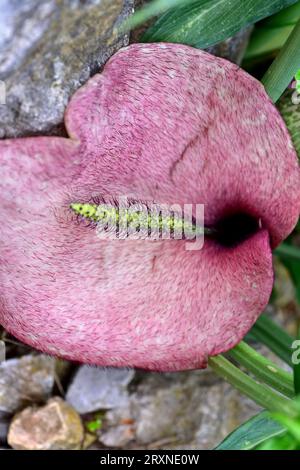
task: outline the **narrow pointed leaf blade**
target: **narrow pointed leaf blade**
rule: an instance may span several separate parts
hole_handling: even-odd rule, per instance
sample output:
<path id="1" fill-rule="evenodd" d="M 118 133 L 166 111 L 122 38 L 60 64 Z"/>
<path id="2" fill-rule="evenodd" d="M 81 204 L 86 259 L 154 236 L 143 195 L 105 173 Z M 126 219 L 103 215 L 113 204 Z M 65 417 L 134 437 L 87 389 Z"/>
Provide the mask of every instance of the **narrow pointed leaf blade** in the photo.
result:
<path id="1" fill-rule="evenodd" d="M 215 450 L 249 450 L 253 449 L 266 440 L 276 436 L 282 435 L 286 432 L 285 428 L 280 424 L 270 417 L 270 413 L 263 411 L 243 424 L 230 434 L 217 446 Z"/>
<path id="2" fill-rule="evenodd" d="M 232 36 L 240 30 L 289 6 L 297 2 L 294 0 L 196 0 L 192 3 L 188 0 L 186 5 L 171 9 L 162 15 L 145 33 L 142 40 L 146 42 L 157 42 L 161 41 L 183 43 L 202 48 L 208 47 Z"/>

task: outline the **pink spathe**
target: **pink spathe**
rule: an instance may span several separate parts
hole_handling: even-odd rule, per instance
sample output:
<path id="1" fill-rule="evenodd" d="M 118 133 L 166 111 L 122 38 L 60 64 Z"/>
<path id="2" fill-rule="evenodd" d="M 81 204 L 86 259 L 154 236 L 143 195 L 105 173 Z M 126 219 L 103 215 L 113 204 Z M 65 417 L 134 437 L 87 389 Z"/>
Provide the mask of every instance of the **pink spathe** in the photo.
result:
<path id="1" fill-rule="evenodd" d="M 1 176 L 0 181 L 1 222 L 0 227 L 0 323 L 16 337 L 42 351 L 73 360 L 106 366 L 125 366 L 159 370 L 176 370 L 206 367 L 208 356 L 228 350 L 242 339 L 267 304 L 272 289 L 273 277 L 271 250 L 292 231 L 300 213 L 300 179 L 297 158 L 284 123 L 259 82 L 231 63 L 198 50 L 177 44 L 135 44 L 120 51 L 110 59 L 102 73 L 95 76 L 75 94 L 67 108 L 65 121 L 70 138 L 40 137 L 0 141 Z M 214 227 L 226 214 L 243 212 L 260 221 L 262 228 L 234 246 L 223 246 L 215 240 L 206 240 L 201 251 L 186 251 L 185 241 L 99 240 L 94 229 L 78 222 L 69 207 L 70 202 L 89 201 L 102 195 L 113 196 L 124 195 L 147 201 L 155 200 L 161 203 L 205 204 L 205 223 Z"/>

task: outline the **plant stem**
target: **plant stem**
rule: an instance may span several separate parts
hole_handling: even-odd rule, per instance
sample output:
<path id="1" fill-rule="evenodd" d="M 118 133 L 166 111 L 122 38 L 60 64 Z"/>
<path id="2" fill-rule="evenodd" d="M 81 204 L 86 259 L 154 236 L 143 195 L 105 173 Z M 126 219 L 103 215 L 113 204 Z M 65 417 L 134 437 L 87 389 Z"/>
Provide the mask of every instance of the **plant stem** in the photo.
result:
<path id="1" fill-rule="evenodd" d="M 276 58 L 267 71 L 262 80 L 262 82 L 266 90 L 273 102 L 276 102 L 287 88 L 292 79 L 300 68 L 300 20 L 299 20 L 283 47 Z"/>
<path id="2" fill-rule="evenodd" d="M 297 416 L 297 410 L 293 403 L 293 401 L 279 395 L 268 387 L 258 383 L 235 366 L 221 355 L 218 356 L 210 357 L 208 361 L 209 366 L 213 369 L 216 374 L 220 376 L 242 393 L 250 398 L 259 405 L 270 411 L 276 411 L 281 412 L 290 416 Z"/>
<path id="3" fill-rule="evenodd" d="M 229 356 L 245 367 L 247 371 L 251 372 L 257 379 L 261 380 L 285 395 L 291 398 L 295 396 L 293 382 L 293 375 L 283 370 L 271 361 L 266 358 L 242 341 L 236 347 L 229 351 Z"/>
<path id="4" fill-rule="evenodd" d="M 254 337 L 258 341 L 265 345 L 280 358 L 290 366 L 292 367 L 291 355 L 292 355 L 291 347 L 294 340 L 291 336 L 272 320 L 267 316 L 262 314 L 250 331 L 250 335 Z"/>

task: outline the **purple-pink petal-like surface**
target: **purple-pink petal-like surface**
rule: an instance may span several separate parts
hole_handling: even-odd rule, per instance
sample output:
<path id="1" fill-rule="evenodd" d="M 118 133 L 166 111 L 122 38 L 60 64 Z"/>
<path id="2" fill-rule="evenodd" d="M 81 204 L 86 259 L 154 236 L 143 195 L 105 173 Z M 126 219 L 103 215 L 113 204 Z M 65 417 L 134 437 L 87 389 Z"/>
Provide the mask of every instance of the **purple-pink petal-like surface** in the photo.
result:
<path id="1" fill-rule="evenodd" d="M 75 94 L 66 111 L 66 125 L 70 138 L 42 137 L 0 141 L 1 176 L 0 197 L 2 218 L 0 226 L 0 323 L 18 338 L 43 351 L 74 360 L 108 366 L 130 366 L 160 370 L 175 370 L 205 367 L 208 356 L 228 350 L 241 340 L 267 304 L 273 284 L 272 249 L 290 233 L 297 221 L 300 209 L 300 179 L 297 158 L 284 123 L 259 82 L 231 63 L 190 47 L 174 44 L 136 44 L 122 50 L 109 60 L 102 74 L 97 75 Z M 68 207 L 71 202 L 92 200 L 103 195 L 112 196 L 125 195 L 138 199 L 173 204 L 204 203 L 206 225 L 216 225 L 226 214 L 243 212 L 260 221 L 261 228 L 236 246 L 226 247 L 214 240 L 206 239 L 202 251 L 186 251 L 184 241 L 100 240 L 93 229 L 79 223 Z"/>

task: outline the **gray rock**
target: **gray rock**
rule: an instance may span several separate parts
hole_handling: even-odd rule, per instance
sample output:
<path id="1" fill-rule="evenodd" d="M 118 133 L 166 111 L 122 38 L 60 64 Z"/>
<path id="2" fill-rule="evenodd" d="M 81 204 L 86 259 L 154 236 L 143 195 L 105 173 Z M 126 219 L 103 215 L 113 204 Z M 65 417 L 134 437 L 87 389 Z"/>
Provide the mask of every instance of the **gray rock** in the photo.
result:
<path id="1" fill-rule="evenodd" d="M 131 415 L 135 423 L 135 438 L 137 446 L 145 446 L 149 448 L 210 449 L 214 447 L 230 432 L 247 419 L 259 411 L 259 407 L 249 400 L 241 396 L 232 387 L 216 377 L 211 371 L 207 370 L 167 374 L 148 374 L 142 381 L 135 392 L 130 398 Z"/>
<path id="2" fill-rule="evenodd" d="M 132 426 L 124 424 L 125 425 L 120 425 L 111 428 L 105 432 L 100 435 L 99 441 L 109 448 L 119 448 L 127 446 L 135 437 L 134 430 Z"/>
<path id="3" fill-rule="evenodd" d="M 54 384 L 54 359 L 43 355 L 27 355 L 17 359 L 10 359 L 0 364 L 0 411 L 8 413 L 13 413 L 28 404 L 33 403 L 45 402 L 50 395 Z"/>
<path id="4" fill-rule="evenodd" d="M 67 392 L 66 399 L 81 415 L 101 409 L 109 409 L 125 405 L 128 400 L 127 386 L 134 376 L 134 371 L 125 369 L 105 369 L 87 366 L 81 366 L 75 376 Z"/>
<path id="5" fill-rule="evenodd" d="M 0 104 L 0 137 L 11 137 L 29 134 L 50 133 L 58 133 L 57 126 L 63 122 L 63 114 L 71 95 L 92 75 L 97 72 L 114 52 L 128 43 L 128 36 L 117 32 L 118 25 L 132 12 L 134 0 L 53 0 L 0 0 L 0 80 L 5 81 L 6 89 L 6 104 Z"/>
<path id="6" fill-rule="evenodd" d="M 103 427 L 98 434 L 99 442 L 110 448 L 114 448 L 159 449 L 212 449 L 218 444 L 232 431 L 242 423 L 260 411 L 259 407 L 250 400 L 242 396 L 228 384 L 221 380 L 210 370 L 203 371 L 192 371 L 169 374 L 151 373 L 139 374 L 135 382 L 130 388 L 130 397 L 126 404 L 109 411 L 105 415 Z"/>
<path id="7" fill-rule="evenodd" d="M 222 57 L 231 61 L 232 62 L 239 64 L 241 63 L 248 44 L 249 40 L 253 27 L 251 26 L 236 34 L 235 36 L 207 49 L 207 51 L 214 55 Z"/>
<path id="8" fill-rule="evenodd" d="M 118 448 L 125 447 L 135 439 L 135 423 L 132 417 L 131 408 L 131 404 L 129 399 L 125 405 L 125 406 L 116 408 L 108 411 L 105 415 L 105 421 L 104 430 L 101 429 L 99 433 L 98 431 L 99 442 L 110 448 Z"/>

